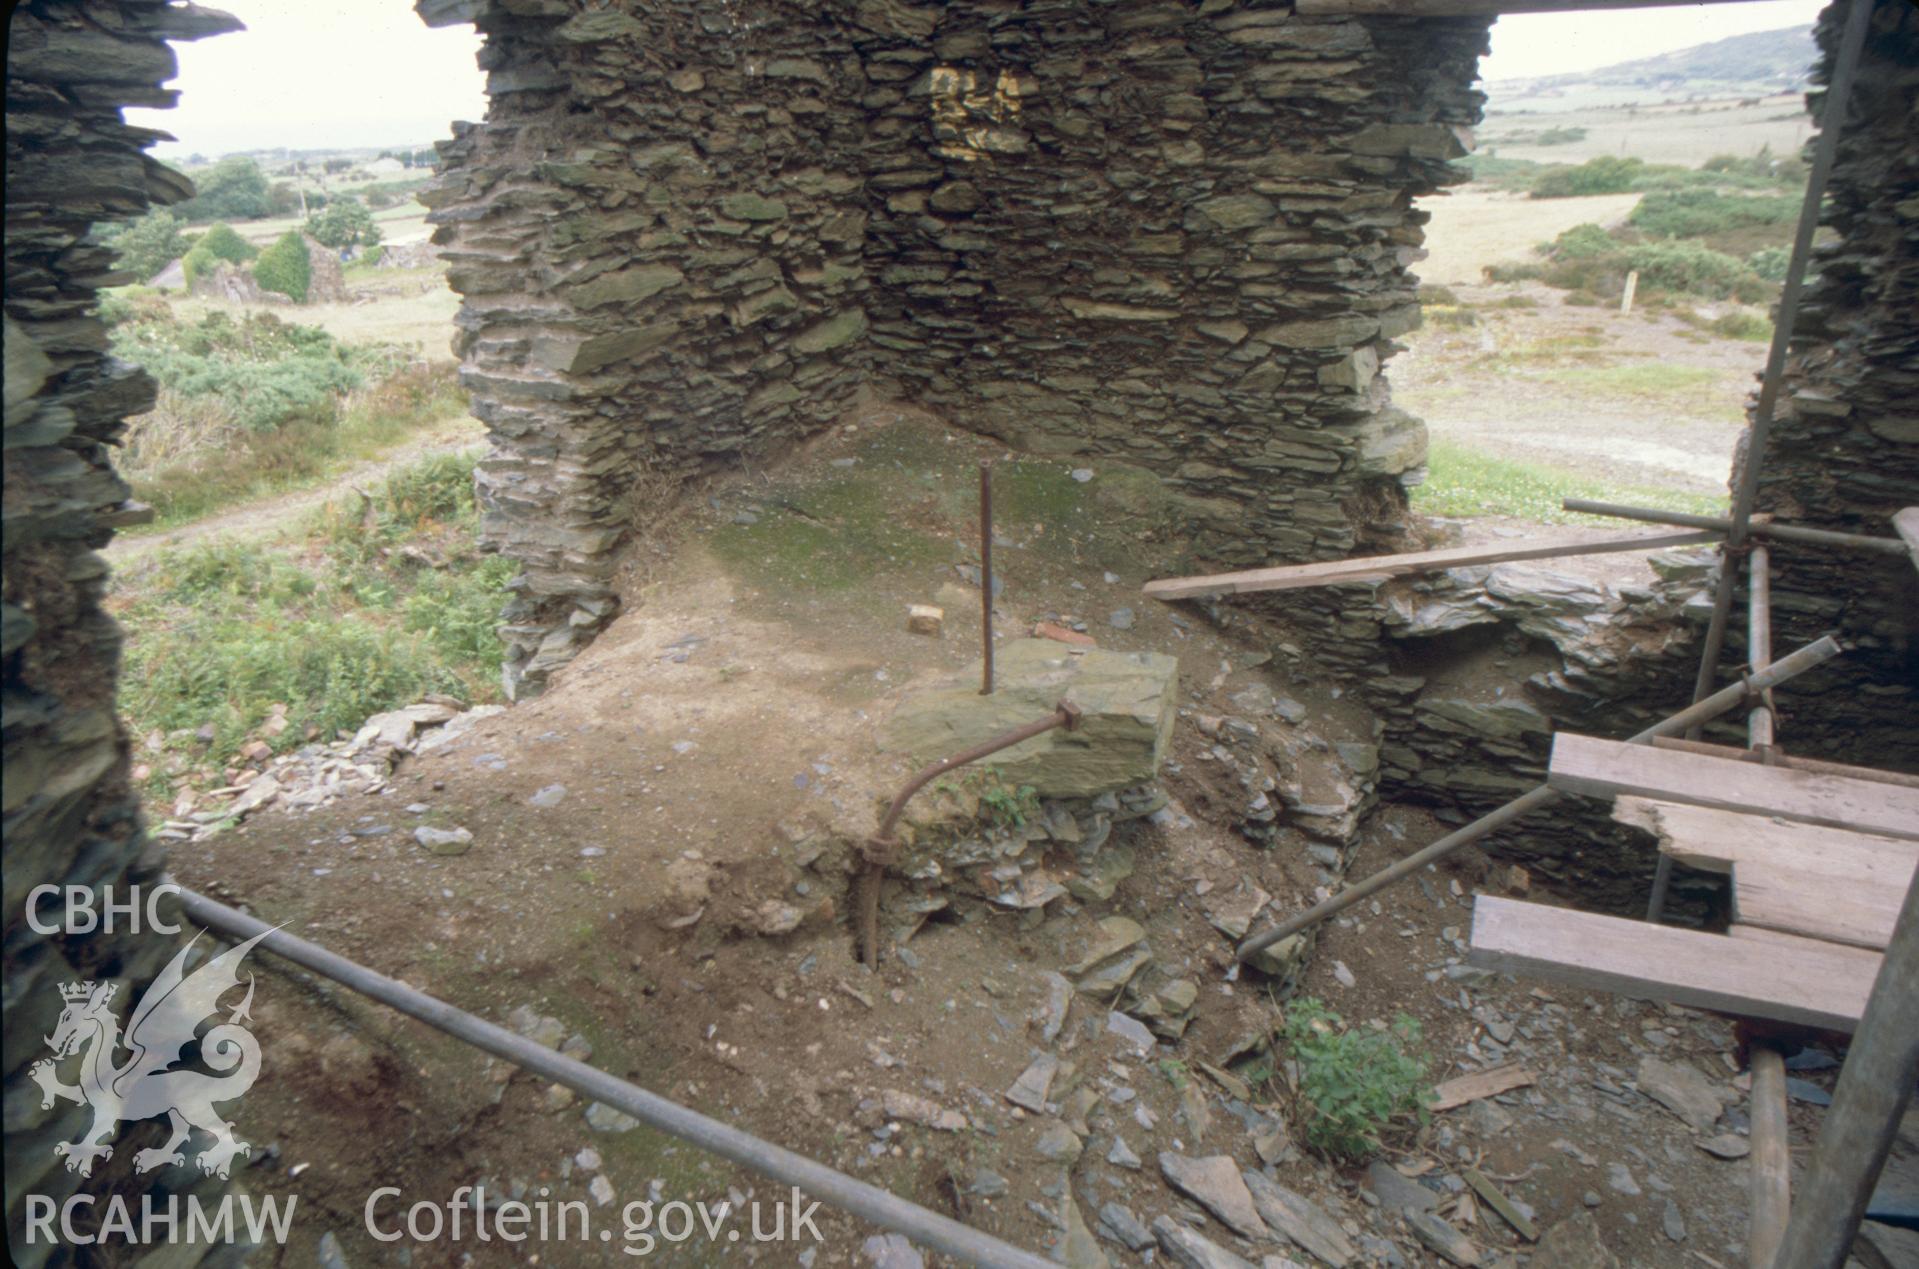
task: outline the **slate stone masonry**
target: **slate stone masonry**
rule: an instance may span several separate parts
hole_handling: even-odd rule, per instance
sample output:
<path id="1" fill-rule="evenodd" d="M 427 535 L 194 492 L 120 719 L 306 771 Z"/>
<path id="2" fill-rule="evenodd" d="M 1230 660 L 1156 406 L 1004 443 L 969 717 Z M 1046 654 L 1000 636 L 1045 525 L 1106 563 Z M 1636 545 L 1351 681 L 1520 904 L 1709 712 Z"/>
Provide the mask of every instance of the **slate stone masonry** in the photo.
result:
<path id="1" fill-rule="evenodd" d="M 26 923 L 26 896 L 39 884 L 88 888 L 97 899 L 158 881 L 163 860 L 146 839 L 129 775 L 129 746 L 114 704 L 121 634 L 101 604 L 108 568 L 100 553 L 116 526 L 141 516 L 109 460 L 127 417 L 151 409 L 156 388 L 146 372 L 114 359 L 94 310 L 99 288 L 139 280 L 116 271 L 113 254 L 89 240 L 90 228 L 191 196 L 191 185 L 141 152 L 160 134 L 123 123 L 122 105 L 171 106 L 177 94 L 160 86 L 177 72 L 169 39 L 193 39 L 240 28 L 225 13 L 155 0 L 30 0 L 11 11 L 7 55 L 6 114 L 4 606 L 0 608 L 0 654 L 4 654 L 4 963 L 0 965 L 0 1007 L 4 1007 L 6 1226 L 13 1264 L 40 1265 L 62 1248 L 23 1240 L 26 1199 L 132 1189 L 216 1196 L 226 1183 L 192 1169 L 164 1168 L 129 1185 L 132 1146 L 156 1143 L 160 1120 L 122 1134 L 113 1157 L 86 1180 L 63 1168 L 52 1146 L 79 1138 L 92 1109 L 61 1100 L 46 1110 L 27 1075 L 64 1007 L 60 984 L 88 979 L 117 983 L 119 1000 L 135 999 L 176 948 L 166 937 L 131 935 L 122 916 L 115 932 L 43 936 Z M 232 1260 L 241 1248 L 171 1248 L 170 1265 Z"/>
<path id="2" fill-rule="evenodd" d="M 1483 100 L 1471 86 L 1487 22 L 1299 18 L 1288 6 L 1136 0 L 1108 4 L 682 3 L 587 11 L 564 0 L 419 0 L 428 23 L 474 22 L 487 37 L 489 117 L 442 146 L 448 175 L 429 203 L 462 305 L 456 351 L 494 448 L 480 470 L 484 540 L 522 564 L 506 623 L 508 689 L 528 695 L 612 617 L 618 548 L 651 497 L 686 475 L 723 468 L 800 439 L 843 413 L 863 386 L 913 399 L 1022 448 L 1137 465 L 1163 481 L 1200 560 L 1225 564 L 1332 557 L 1398 541 L 1408 486 L 1424 476 L 1424 426 L 1392 406 L 1380 367 L 1418 320 L 1413 274 L 1426 217 L 1411 201 L 1454 180 Z"/>

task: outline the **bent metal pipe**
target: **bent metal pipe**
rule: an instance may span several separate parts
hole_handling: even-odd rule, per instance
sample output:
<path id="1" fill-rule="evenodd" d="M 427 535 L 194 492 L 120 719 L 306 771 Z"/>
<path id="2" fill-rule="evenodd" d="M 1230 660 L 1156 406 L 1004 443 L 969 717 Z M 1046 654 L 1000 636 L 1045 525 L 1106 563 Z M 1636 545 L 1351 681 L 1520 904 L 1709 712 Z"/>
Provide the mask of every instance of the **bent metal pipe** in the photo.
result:
<path id="1" fill-rule="evenodd" d="M 909 799 L 932 780 L 946 772 L 1001 751 L 1056 728 L 1077 729 L 1081 718 L 1080 708 L 1062 699 L 1049 716 L 1010 730 L 973 747 L 937 761 L 917 771 L 895 795 L 876 833 L 861 849 L 868 866 L 862 881 L 860 931 L 862 960 L 870 970 L 878 966 L 878 900 L 885 869 L 890 865 L 899 846 L 893 833 Z"/>

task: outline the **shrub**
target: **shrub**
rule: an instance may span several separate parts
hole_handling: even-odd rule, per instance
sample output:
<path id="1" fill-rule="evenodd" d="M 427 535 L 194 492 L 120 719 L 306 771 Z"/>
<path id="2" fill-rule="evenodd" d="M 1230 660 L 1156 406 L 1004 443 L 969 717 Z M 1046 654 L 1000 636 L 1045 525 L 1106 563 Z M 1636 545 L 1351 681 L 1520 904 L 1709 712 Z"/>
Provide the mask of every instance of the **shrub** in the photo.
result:
<path id="1" fill-rule="evenodd" d="M 226 223 L 221 222 L 213 225 L 201 238 L 195 249 L 203 249 L 219 259 L 242 265 L 260 255 L 258 249 L 244 239 Z"/>
<path id="2" fill-rule="evenodd" d="M 1747 259 L 1748 265 L 1757 276 L 1768 282 L 1783 283 L 1789 267 L 1791 255 L 1790 249 L 1785 247 L 1766 247 L 1753 252 Z"/>
<path id="3" fill-rule="evenodd" d="M 1573 143 L 1585 139 L 1588 134 L 1587 128 L 1576 126 L 1547 128 L 1535 138 L 1535 143 L 1542 146 L 1547 146 Z"/>
<path id="4" fill-rule="evenodd" d="M 1742 310 L 1734 310 L 1723 315 L 1711 322 L 1710 328 L 1713 332 L 1730 338 L 1752 341 L 1766 341 L 1772 337 L 1773 325 L 1767 318 Z"/>
<path id="5" fill-rule="evenodd" d="M 1716 190 L 1694 189 L 1649 192 L 1630 213 L 1629 222 L 1648 235 L 1669 238 L 1701 237 L 1753 226 L 1789 225 L 1797 219 L 1800 200 L 1789 195 L 1748 195 L 1726 194 Z"/>
<path id="6" fill-rule="evenodd" d="M 287 295 L 296 302 L 305 302 L 311 278 L 307 246 L 298 231 L 289 231 L 261 254 L 254 268 L 255 279 L 263 289 Z"/>
<path id="7" fill-rule="evenodd" d="M 321 212 L 308 220 L 307 231 L 316 241 L 336 250 L 360 243 L 371 244 L 379 242 L 380 234 L 367 207 L 355 197 L 343 196 L 330 204 Z"/>
<path id="8" fill-rule="evenodd" d="M 1427 1122 L 1430 1097 L 1425 1061 L 1407 1050 L 1421 1038 L 1418 1021 L 1401 1013 L 1389 1031 L 1346 1028 L 1339 1017 L 1312 998 L 1300 998 L 1286 1009 L 1285 1035 L 1297 1072 L 1297 1092 L 1305 1119 L 1303 1136 L 1309 1145 L 1336 1158 L 1358 1162 L 1379 1151 L 1385 1133 Z"/>
<path id="9" fill-rule="evenodd" d="M 1669 291 L 1720 299 L 1731 298 L 1750 303 L 1762 302 L 1772 290 L 1740 259 L 1691 242 L 1673 241 L 1640 244 L 1629 249 L 1624 256 L 1625 268 L 1641 273 L 1641 285 Z"/>
<path id="10" fill-rule="evenodd" d="M 145 282 L 188 251 L 190 246 L 182 232 L 183 221 L 170 211 L 156 207 L 139 218 L 103 236 L 103 241 L 118 254 L 120 268 L 135 273 L 140 282 Z"/>
<path id="11" fill-rule="evenodd" d="M 182 257 L 182 268 L 189 287 L 196 286 L 202 278 L 211 274 L 219 260 L 203 243 L 196 245 Z"/>
<path id="12" fill-rule="evenodd" d="M 1601 155 L 1576 166 L 1551 168 L 1539 174 L 1534 180 L 1530 190 L 1530 197 L 1542 199 L 1632 192 L 1647 167 L 1639 158 Z"/>
<path id="13" fill-rule="evenodd" d="M 363 385 L 369 375 L 382 377 L 398 365 L 398 352 L 384 347 L 348 349 L 323 330 L 282 322 L 271 313 L 250 313 L 238 322 L 215 310 L 193 325 L 181 324 L 168 315 L 147 316 L 116 328 L 112 335 L 115 354 L 144 365 L 164 389 L 188 399 L 205 399 L 217 404 L 217 415 L 248 432 L 268 431 L 296 422 L 332 422 L 340 396 Z"/>

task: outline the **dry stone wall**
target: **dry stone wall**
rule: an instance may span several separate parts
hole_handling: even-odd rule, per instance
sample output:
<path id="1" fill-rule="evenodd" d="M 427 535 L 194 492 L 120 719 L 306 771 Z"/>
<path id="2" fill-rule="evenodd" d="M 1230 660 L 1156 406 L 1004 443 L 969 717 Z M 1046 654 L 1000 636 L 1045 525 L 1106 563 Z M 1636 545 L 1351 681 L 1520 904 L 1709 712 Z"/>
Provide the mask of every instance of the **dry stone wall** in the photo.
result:
<path id="1" fill-rule="evenodd" d="M 868 178 L 874 221 L 867 243 L 877 369 L 954 420 L 1033 451 L 1125 461 L 1152 470 L 1172 492 L 1200 559 L 1244 564 L 1338 556 L 1399 532 L 1406 484 L 1424 475 L 1424 426 L 1392 407 L 1380 366 L 1419 319 L 1412 274 L 1426 217 L 1411 201 L 1461 177 L 1446 161 L 1465 154 L 1484 99 L 1471 89 L 1486 22 L 1304 18 L 1283 5 L 1161 3 L 948 5 L 928 36 L 866 44 L 874 140 Z"/>
<path id="2" fill-rule="evenodd" d="M 1112 4 L 678 3 L 590 10 L 567 0 L 419 0 L 428 23 L 474 22 L 487 37 L 490 115 L 442 147 L 449 175 L 431 201 L 453 286 L 465 295 L 456 349 L 494 449 L 480 470 L 485 539 L 524 566 L 507 616 L 509 689 L 531 693 L 613 615 L 617 548 L 665 487 L 801 438 L 843 412 L 863 384 L 906 396 L 1027 449 L 1136 464 L 1164 483 L 1201 559 L 1223 563 L 1326 557 L 1392 541 L 1403 526 L 1404 488 L 1424 475 L 1424 427 L 1392 406 L 1380 366 L 1418 319 L 1413 274 L 1425 218 L 1411 200 L 1452 180 L 1483 100 L 1470 87 L 1487 22 L 1298 18 L 1288 6 L 1129 0 Z"/>
<path id="3" fill-rule="evenodd" d="M 116 272 L 112 253 L 88 240 L 90 227 L 191 196 L 191 186 L 141 152 L 158 134 L 122 122 L 122 105 L 172 105 L 175 58 L 166 40 L 196 38 L 239 28 L 225 13 L 153 0 L 30 0 L 12 11 L 8 35 L 6 105 L 4 608 L 0 639 L 4 662 L 4 964 L 0 966 L 0 1006 L 4 1006 L 6 1225 L 14 1264 L 43 1264 L 58 1248 L 24 1240 L 23 1213 L 29 1193 L 60 1200 L 82 1188 L 97 1196 L 129 1185 L 132 1136 L 160 1127 L 152 1122 L 122 1138 L 112 1159 L 86 1179 L 63 1168 L 53 1144 L 79 1138 L 93 1110 L 62 1101 L 45 1110 L 27 1074 L 64 1007 L 60 984 L 88 979 L 118 984 L 118 1000 L 136 996 L 175 949 L 169 939 L 118 932 L 42 936 L 26 923 L 26 896 L 39 884 L 84 887 L 98 899 L 159 880 L 161 859 L 148 845 L 129 778 L 129 748 L 113 706 L 122 636 L 101 603 L 108 567 L 99 553 L 116 526 L 138 515 L 108 457 L 127 416 L 150 408 L 156 388 L 144 371 L 109 356 L 107 332 L 93 314 L 99 288 L 139 280 Z M 163 1204 L 167 1192 L 216 1193 L 225 1183 L 184 1169 L 163 1169 L 140 1180 Z M 170 1264 L 193 1264 L 207 1251 L 181 1248 Z"/>
<path id="4" fill-rule="evenodd" d="M 834 22 L 799 4 L 665 4 L 633 9 L 588 8 L 559 0 L 421 0 L 428 23 L 474 22 L 485 35 L 490 115 L 440 146 L 450 176 L 429 200 L 452 286 L 464 295 L 456 344 L 465 383 L 494 443 L 478 474 L 485 540 L 523 565 L 506 618 L 508 690 L 532 693 L 615 614 L 612 572 L 623 535 L 683 478 L 732 466 L 817 429 L 846 410 L 862 380 L 865 211 L 859 165 L 863 118 L 846 108 L 862 84 L 857 56 Z"/>
<path id="5" fill-rule="evenodd" d="M 1830 182 L 1824 221 L 1835 235 L 1817 251 L 1759 484 L 1757 508 L 1794 523 L 1878 536 L 1890 535 L 1889 515 L 1919 502 L 1919 127 L 1919 9 L 1903 0 L 1880 0 L 1866 44 Z M 1806 752 L 1919 772 L 1919 575 L 1905 560 L 1785 544 L 1773 550 L 1776 641 L 1790 647 L 1829 629 L 1843 632 L 1848 656 L 1806 676 L 1798 706 L 1781 722 L 1781 740 Z M 1841 10 L 1833 5 L 1817 27 L 1825 81 L 1838 37 Z M 1824 113 L 1824 91 L 1811 96 L 1814 111 Z"/>

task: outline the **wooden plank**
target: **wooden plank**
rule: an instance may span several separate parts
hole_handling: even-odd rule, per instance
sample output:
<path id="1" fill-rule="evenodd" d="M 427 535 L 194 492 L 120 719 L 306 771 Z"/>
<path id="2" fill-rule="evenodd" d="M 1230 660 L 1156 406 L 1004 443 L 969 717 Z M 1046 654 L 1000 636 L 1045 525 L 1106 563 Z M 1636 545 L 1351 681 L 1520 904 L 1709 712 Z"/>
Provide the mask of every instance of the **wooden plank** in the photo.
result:
<path id="1" fill-rule="evenodd" d="M 1850 958 L 1859 971 L 1871 975 L 1876 975 L 1882 961 L 1882 953 L 1876 951 L 1814 939 L 1770 929 L 1735 923 L 1727 927 L 1727 936 L 1738 941 L 1769 944 L 1791 954 L 1809 951 L 1820 954 Z"/>
<path id="2" fill-rule="evenodd" d="M 1534 1084 L 1537 1080 L 1533 1073 L 1519 1065 L 1507 1065 L 1488 1070 L 1469 1073 L 1444 1082 L 1435 1087 L 1430 1109 L 1436 1112 L 1452 1109 L 1469 1102 Z"/>
<path id="3" fill-rule="evenodd" d="M 1343 583 L 1385 580 L 1392 577 L 1472 565 L 1661 548 L 1720 540 L 1718 531 L 1660 531 L 1601 539 L 1548 539 L 1521 546 L 1495 544 L 1272 567 L 1220 574 L 1149 581 L 1142 589 L 1147 597 L 1168 600 L 1306 588 Z"/>
<path id="4" fill-rule="evenodd" d="M 1743 861 L 1804 870 L 1849 882 L 1898 887 L 1908 884 L 1919 861 L 1919 845 L 1902 839 L 1718 809 L 1630 796 L 1616 798 L 1612 819 L 1647 831 L 1658 837 L 1660 850 L 1689 867 L 1725 874 Z"/>
<path id="5" fill-rule="evenodd" d="M 1857 766 L 1782 753 L 1775 751 L 1768 763 L 1767 756 L 1754 750 L 1668 736 L 1658 736 L 1649 742 L 1655 747 L 1695 753 L 1738 761 L 1806 770 L 1870 781 L 1919 788 L 1919 775 Z"/>
<path id="6" fill-rule="evenodd" d="M 1662 1000 L 1731 1014 L 1850 1032 L 1862 1016 L 1878 960 L 1869 971 L 1855 949 L 1824 950 L 1815 940 L 1789 950 L 1757 940 L 1734 940 L 1724 936 L 1480 895 L 1475 901 L 1470 963 L 1496 971 L 1531 974 L 1576 986 Z"/>
<path id="7" fill-rule="evenodd" d="M 1773 1269 L 1777 1249 L 1785 1234 L 1790 1210 L 1790 1166 L 1786 1085 L 1782 1051 L 1772 1040 L 1756 1039 L 1750 1049 L 1751 1088 L 1749 1102 L 1751 1155 L 1749 1175 L 1750 1224 L 1748 1238 L 1748 1269 Z"/>
<path id="8" fill-rule="evenodd" d="M 1842 778 L 1808 771 L 1762 766 L 1560 732 L 1555 736 L 1548 775 L 1551 788 L 1603 798 L 1625 794 L 1789 819 L 1919 841 L 1919 790 Z"/>
<path id="9" fill-rule="evenodd" d="M 1742 924 L 1881 951 L 1889 941 L 1913 870 L 1908 866 L 1898 885 L 1867 883 L 1775 864 L 1743 861 L 1733 865 L 1733 896 L 1735 919 Z"/>

